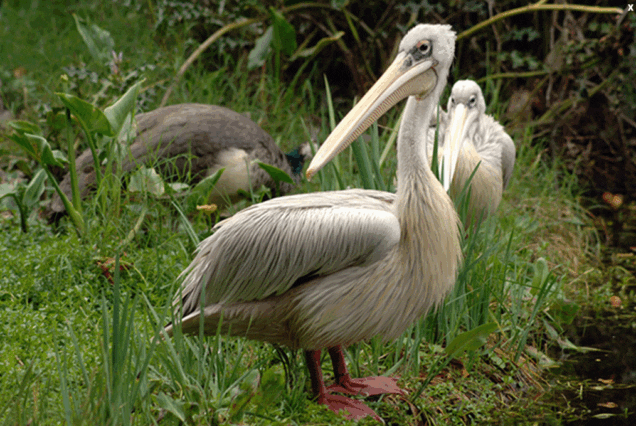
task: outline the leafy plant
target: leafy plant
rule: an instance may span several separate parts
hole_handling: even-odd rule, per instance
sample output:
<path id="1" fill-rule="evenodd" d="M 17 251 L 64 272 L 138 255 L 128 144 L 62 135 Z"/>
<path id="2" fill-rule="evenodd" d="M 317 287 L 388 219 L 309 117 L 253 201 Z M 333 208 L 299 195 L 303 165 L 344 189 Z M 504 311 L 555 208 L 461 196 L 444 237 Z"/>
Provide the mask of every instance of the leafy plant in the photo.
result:
<path id="1" fill-rule="evenodd" d="M 118 139 L 127 139 L 130 130 L 125 126 L 126 119 L 132 112 L 137 94 L 142 82 L 142 80 L 132 87 L 118 100 L 103 112 L 92 105 L 74 96 L 60 93 L 59 97 L 68 110 L 68 115 L 72 114 L 83 129 L 87 141 L 93 156 L 97 186 L 100 187 L 102 179 L 102 168 L 100 162 L 99 150 L 105 153 L 107 158 L 112 160 L 115 150 L 115 135 Z M 70 136 L 68 140 L 69 170 L 71 178 L 72 202 L 63 192 L 50 170 L 50 166 L 60 166 L 67 161 L 61 151 L 52 149 L 49 143 L 42 135 L 41 129 L 35 124 L 23 121 L 17 121 L 9 123 L 15 132 L 9 137 L 18 145 L 32 158 L 41 165 L 61 199 L 79 235 L 83 235 L 85 230 L 75 164 L 74 140 Z M 102 193 L 102 209 L 105 209 L 105 193 Z M 97 145 L 98 136 L 101 144 Z M 106 141 L 103 137 L 109 137 Z"/>
<path id="2" fill-rule="evenodd" d="M 91 55 L 96 61 L 106 65 L 111 61 L 115 44 L 110 32 L 104 30 L 95 24 L 87 25 L 82 24 L 76 14 L 73 15 L 77 29 L 89 51 Z"/>
<path id="3" fill-rule="evenodd" d="M 39 169 L 27 185 L 21 182 L 17 182 L 13 184 L 0 183 L 0 201 L 4 198 L 12 197 L 19 211 L 21 228 L 24 233 L 28 233 L 28 224 L 27 220 L 32 210 L 38 203 L 45 189 L 45 185 L 46 173 L 44 169 Z"/>

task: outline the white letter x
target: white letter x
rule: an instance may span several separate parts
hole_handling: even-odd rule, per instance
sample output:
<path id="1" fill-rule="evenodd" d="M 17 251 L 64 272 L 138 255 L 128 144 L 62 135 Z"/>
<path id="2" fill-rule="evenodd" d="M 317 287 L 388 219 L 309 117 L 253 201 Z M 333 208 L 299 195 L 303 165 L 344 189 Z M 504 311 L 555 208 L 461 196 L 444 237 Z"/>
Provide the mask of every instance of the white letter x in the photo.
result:
<path id="1" fill-rule="evenodd" d="M 628 4 L 628 11 L 634 11 L 633 6 L 633 4 Z"/>

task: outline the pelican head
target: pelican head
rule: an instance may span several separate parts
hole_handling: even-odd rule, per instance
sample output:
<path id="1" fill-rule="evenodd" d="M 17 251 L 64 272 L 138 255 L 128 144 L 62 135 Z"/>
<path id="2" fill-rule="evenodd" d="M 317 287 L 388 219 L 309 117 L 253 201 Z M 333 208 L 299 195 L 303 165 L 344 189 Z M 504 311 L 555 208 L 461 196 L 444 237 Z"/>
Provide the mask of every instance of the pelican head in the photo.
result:
<path id="1" fill-rule="evenodd" d="M 479 118 L 485 114 L 486 107 L 484 97 L 480 87 L 473 80 L 460 80 L 454 84 L 447 104 L 448 118 L 448 129 L 444 143 L 444 160 L 450 158 L 451 167 L 447 167 L 443 166 L 442 179 L 442 183 L 447 192 L 450 187 L 458 157 L 462 141 L 468 139 L 472 141 L 474 136 L 479 129 Z"/>
<path id="2" fill-rule="evenodd" d="M 456 35 L 449 25 L 439 25 L 419 24 L 410 30 L 401 41 L 396 58 L 380 78 L 331 133 L 313 159 L 306 173 L 308 180 L 327 163 L 350 144 L 390 108 L 406 97 L 413 96 L 422 99 L 431 96 L 439 97 L 448 76 L 448 70 L 453 59 Z"/>
<path id="3" fill-rule="evenodd" d="M 450 97 L 448 101 L 447 110 L 451 117 L 451 122 L 453 116 L 458 116 L 456 122 L 459 127 L 454 130 L 460 134 L 463 133 L 465 128 L 466 134 L 471 140 L 478 129 L 479 123 L 478 117 L 484 115 L 486 110 L 485 100 L 481 89 L 477 83 L 471 80 L 460 80 L 455 83 L 452 88 Z"/>

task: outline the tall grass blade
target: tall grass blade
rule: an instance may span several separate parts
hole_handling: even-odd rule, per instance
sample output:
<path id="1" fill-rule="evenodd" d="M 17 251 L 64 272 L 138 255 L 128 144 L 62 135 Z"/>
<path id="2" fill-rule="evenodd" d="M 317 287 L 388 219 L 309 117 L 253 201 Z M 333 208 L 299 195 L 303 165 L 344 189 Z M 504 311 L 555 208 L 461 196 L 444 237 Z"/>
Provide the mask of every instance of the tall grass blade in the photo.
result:
<path id="1" fill-rule="evenodd" d="M 61 355 L 57 345 L 54 347 L 57 367 L 59 372 L 61 392 L 64 409 L 64 414 L 66 421 L 69 426 L 73 425 L 73 412 L 71 407 L 69 386 L 68 385 L 68 381 L 69 373 L 65 355 Z M 63 356 L 63 361 L 59 360 Z"/>
<path id="2" fill-rule="evenodd" d="M 381 170 L 380 161 L 379 146 L 380 142 L 379 133 L 377 122 L 372 124 L 371 141 L 371 152 L 370 161 L 373 168 L 374 175 L 375 179 L 376 188 L 382 191 L 387 191 L 387 186 L 384 181 Z"/>
<path id="3" fill-rule="evenodd" d="M 323 191 L 332 190 L 342 190 L 346 188 L 343 180 L 341 174 L 340 158 L 337 155 L 329 164 L 326 168 L 332 172 L 332 179 L 326 179 L 326 173 L 321 174 L 321 186 Z M 336 128 L 336 122 L 335 111 L 331 95 L 330 87 L 326 76 L 324 76 L 325 87 L 330 127 L 331 131 Z"/>
<path id="4" fill-rule="evenodd" d="M 365 144 L 359 136 L 351 145 L 354 156 L 356 160 L 364 188 L 367 189 L 376 189 L 375 180 L 373 176 L 372 167 Z"/>
<path id="5" fill-rule="evenodd" d="M 188 237 L 193 246 L 197 247 L 200 241 L 200 240 L 190 222 L 185 214 L 172 195 L 170 195 L 171 203 L 179 215 L 179 219 L 181 224 L 185 230 Z"/>
<path id="6" fill-rule="evenodd" d="M 378 163 L 380 167 L 381 167 L 396 141 L 398 135 L 399 129 L 403 115 L 403 110 L 392 130 L 386 145 L 381 155 Z"/>

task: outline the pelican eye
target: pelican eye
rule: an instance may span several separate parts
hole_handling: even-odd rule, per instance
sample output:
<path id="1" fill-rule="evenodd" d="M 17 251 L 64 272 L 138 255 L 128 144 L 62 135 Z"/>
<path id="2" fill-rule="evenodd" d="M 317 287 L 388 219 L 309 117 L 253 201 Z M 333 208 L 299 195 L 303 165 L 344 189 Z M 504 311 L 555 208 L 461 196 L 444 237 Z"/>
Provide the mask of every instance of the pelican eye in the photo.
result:
<path id="1" fill-rule="evenodd" d="M 455 99 L 453 98 L 451 98 L 451 102 L 454 106 L 455 102 Z"/>
<path id="2" fill-rule="evenodd" d="M 431 41 L 427 40 L 421 40 L 412 48 L 410 52 L 414 59 L 417 61 L 426 57 L 429 57 L 432 53 L 432 45 Z"/>
<path id="3" fill-rule="evenodd" d="M 425 40 L 418 43 L 417 46 L 418 50 L 423 54 L 427 54 L 429 52 L 430 48 L 430 42 Z"/>
<path id="4" fill-rule="evenodd" d="M 477 97 L 473 96 L 469 99 L 469 107 L 474 107 L 476 103 L 476 98 Z"/>

